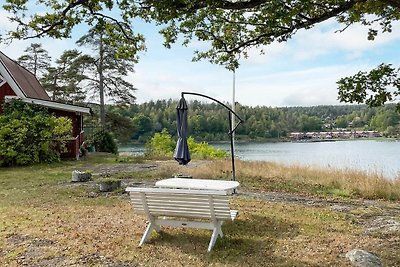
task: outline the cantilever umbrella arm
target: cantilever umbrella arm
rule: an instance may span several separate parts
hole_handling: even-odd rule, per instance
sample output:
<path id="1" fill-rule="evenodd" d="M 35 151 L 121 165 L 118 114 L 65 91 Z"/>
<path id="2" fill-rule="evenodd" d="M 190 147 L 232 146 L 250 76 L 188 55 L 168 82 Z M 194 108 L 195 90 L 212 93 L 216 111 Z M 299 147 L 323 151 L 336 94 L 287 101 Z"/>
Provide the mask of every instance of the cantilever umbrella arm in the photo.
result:
<path id="1" fill-rule="evenodd" d="M 244 122 L 238 115 L 238 114 L 234 112 L 231 108 L 226 105 L 218 100 L 206 95 L 197 93 L 187 92 L 181 92 L 181 97 L 184 97 L 185 94 L 189 95 L 193 95 L 202 97 L 207 98 L 216 102 L 224 107 L 230 112 L 235 115 L 235 117 L 239 120 L 235 127 L 229 132 L 232 133 L 233 133 L 239 125 L 239 124 Z"/>
<path id="2" fill-rule="evenodd" d="M 184 98 L 184 95 L 193 95 L 203 97 L 211 100 L 219 104 L 225 108 L 229 111 L 229 124 L 230 128 L 228 134 L 230 135 L 231 149 L 232 169 L 232 180 L 234 181 L 236 180 L 235 173 L 234 151 L 233 146 L 233 134 L 239 125 L 244 122 L 232 109 L 220 101 L 209 96 L 197 93 L 187 92 L 181 92 L 181 97 Z M 232 119 L 231 114 L 233 114 L 238 120 L 237 124 L 234 126 L 232 122 Z"/>

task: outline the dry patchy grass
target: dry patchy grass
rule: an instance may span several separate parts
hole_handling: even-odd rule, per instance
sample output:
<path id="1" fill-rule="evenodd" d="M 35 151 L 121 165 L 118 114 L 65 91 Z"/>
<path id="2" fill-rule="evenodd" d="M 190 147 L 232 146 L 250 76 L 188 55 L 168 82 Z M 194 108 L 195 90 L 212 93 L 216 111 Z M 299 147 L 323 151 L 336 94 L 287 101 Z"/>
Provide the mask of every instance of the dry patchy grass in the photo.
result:
<path id="1" fill-rule="evenodd" d="M 212 253 L 205 252 L 212 232 L 206 230 L 165 228 L 160 234 L 154 234 L 149 243 L 140 248 L 138 244 L 146 225 L 146 219 L 142 216 L 135 214 L 125 194 L 91 194 L 94 189 L 86 186 L 69 186 L 71 170 L 84 166 L 82 162 L 68 162 L 64 164 L 47 165 L 19 168 L 0 169 L 0 266 L 217 266 L 349 266 L 343 254 L 354 248 L 362 248 L 380 255 L 387 266 L 395 266 L 400 264 L 400 258 L 396 250 L 400 241 L 400 236 L 395 234 L 390 236 L 368 235 L 363 234 L 362 227 L 344 213 L 333 211 L 328 207 L 313 207 L 292 203 L 273 203 L 240 195 L 232 198 L 232 207 L 241 211 L 237 220 L 223 225 L 225 237 L 218 240 Z M 321 188 L 317 179 L 322 173 L 306 169 L 293 169 L 272 164 L 250 163 L 238 162 L 238 176 L 244 188 L 259 191 L 267 190 L 297 191 L 304 190 L 307 195 Z M 216 162 L 195 162 L 190 166 L 178 166 L 169 162 L 161 164 L 157 170 L 135 174 L 123 174 L 133 179 L 148 179 L 153 180 L 179 173 L 189 174 L 201 178 L 229 178 L 230 162 L 218 161 Z M 366 216 L 372 212 L 360 207 L 354 216 Z M 291 190 L 292 185 L 298 189 Z"/>
<path id="2" fill-rule="evenodd" d="M 281 204 L 273 204 L 258 200 L 244 198 L 239 196 L 232 199 L 232 206 L 241 211 L 237 221 L 224 224 L 223 229 L 226 237 L 218 240 L 213 253 L 206 252 L 211 232 L 204 230 L 167 228 L 160 234 L 154 234 L 150 242 L 141 248 L 137 246 L 146 225 L 145 217 L 134 214 L 126 197 L 102 197 L 98 204 L 93 205 L 93 199 L 81 199 L 77 202 L 73 201 L 68 205 L 57 202 L 51 205 L 20 206 L 13 209 L 3 209 L 1 214 L 2 228 L 1 238 L 5 242 L 1 245 L 0 264 L 14 266 L 21 264 L 47 266 L 67 266 L 71 265 L 92 266 L 105 266 L 115 264 L 124 264 L 123 266 L 297 266 L 347 266 L 347 261 L 344 257 L 345 253 L 355 247 L 362 247 L 379 254 L 389 248 L 393 242 L 363 235 L 359 229 L 341 214 L 325 208 L 313 208 L 295 205 Z M 51 263 L 56 265 L 45 265 Z"/>

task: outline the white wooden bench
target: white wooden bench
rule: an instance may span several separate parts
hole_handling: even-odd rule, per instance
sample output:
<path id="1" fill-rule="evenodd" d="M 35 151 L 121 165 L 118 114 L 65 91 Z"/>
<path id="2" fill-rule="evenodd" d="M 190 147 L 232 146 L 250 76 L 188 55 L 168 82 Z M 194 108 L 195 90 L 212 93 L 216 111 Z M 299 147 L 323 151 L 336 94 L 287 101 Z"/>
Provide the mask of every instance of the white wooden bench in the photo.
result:
<path id="1" fill-rule="evenodd" d="M 211 251 L 218 237 L 224 237 L 221 228 L 224 221 L 229 220 L 234 220 L 238 212 L 229 208 L 229 200 L 226 191 L 191 190 L 181 189 L 142 188 L 141 188 L 129 187 L 126 190 L 129 194 L 135 210 L 139 213 L 146 214 L 149 222 L 139 245 L 142 246 L 150 237 L 152 230 L 160 231 L 160 226 L 180 227 L 206 229 L 213 230 L 212 236 L 208 248 L 208 252 Z"/>

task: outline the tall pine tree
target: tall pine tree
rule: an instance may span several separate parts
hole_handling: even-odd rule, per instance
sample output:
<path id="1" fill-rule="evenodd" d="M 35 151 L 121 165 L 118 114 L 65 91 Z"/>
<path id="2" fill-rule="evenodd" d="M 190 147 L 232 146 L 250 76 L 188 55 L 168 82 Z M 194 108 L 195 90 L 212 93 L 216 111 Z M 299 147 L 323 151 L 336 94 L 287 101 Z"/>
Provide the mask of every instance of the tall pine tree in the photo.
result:
<path id="1" fill-rule="evenodd" d="M 43 48 L 41 44 L 35 43 L 31 43 L 29 47 L 28 47 L 24 50 L 25 54 L 24 54 L 17 59 L 18 63 L 30 71 L 37 77 L 43 74 L 50 65 L 51 59 L 51 57 L 49 56 L 47 51 Z"/>
<path id="2" fill-rule="evenodd" d="M 130 57 L 124 55 L 124 59 L 121 59 L 118 50 L 121 46 L 126 45 L 121 43 L 121 38 L 109 37 L 115 34 L 119 34 L 117 29 L 124 26 L 106 22 L 100 21 L 97 25 L 90 29 L 88 33 L 79 39 L 76 43 L 80 46 L 90 47 L 93 52 L 90 62 L 90 68 L 86 70 L 92 74 L 86 76 L 88 81 L 86 89 L 88 96 L 99 99 L 100 105 L 100 114 L 101 126 L 104 127 L 106 118 L 105 109 L 106 98 L 114 101 L 118 103 L 127 103 L 132 104 L 135 100 L 133 93 L 136 90 L 132 84 L 124 79 L 134 71 L 134 63 L 138 61 L 137 52 L 145 49 L 143 36 L 139 35 L 134 35 L 127 27 L 125 33 L 130 34 L 130 38 L 135 39 L 130 48 Z"/>
<path id="3" fill-rule="evenodd" d="M 84 82 L 87 78 L 85 71 L 86 67 L 92 63 L 92 58 L 83 54 L 75 49 L 73 50 L 68 50 L 64 51 L 60 58 L 56 60 L 56 66 L 47 68 L 47 71 L 41 80 L 43 86 L 50 94 L 53 101 L 59 101 L 69 103 L 77 103 L 85 101 L 86 96 L 84 88 Z"/>

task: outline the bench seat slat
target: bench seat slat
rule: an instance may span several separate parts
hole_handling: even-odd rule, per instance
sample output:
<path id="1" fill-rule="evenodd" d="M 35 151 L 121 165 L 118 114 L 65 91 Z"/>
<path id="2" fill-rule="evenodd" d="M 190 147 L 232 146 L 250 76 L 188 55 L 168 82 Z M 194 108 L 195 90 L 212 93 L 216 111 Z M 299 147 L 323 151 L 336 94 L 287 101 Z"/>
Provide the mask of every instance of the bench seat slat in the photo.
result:
<path id="1" fill-rule="evenodd" d="M 210 213 L 210 208 L 197 207 L 185 206 L 173 206 L 153 205 L 148 207 L 150 214 L 152 210 L 169 210 L 188 211 L 206 212 Z M 213 210 L 216 214 L 223 213 L 228 213 L 230 209 L 226 208 L 214 208 Z M 144 207 L 140 205 L 134 205 L 134 209 L 144 209 Z"/>
<path id="2" fill-rule="evenodd" d="M 146 198 L 150 199 L 161 200 L 185 200 L 190 201 L 188 200 L 199 201 L 203 201 L 208 199 L 208 195 L 196 195 L 192 196 L 175 194 L 165 195 L 154 195 L 146 194 Z M 212 198 L 216 201 L 221 201 L 228 202 L 227 196 L 219 197 L 220 196 Z M 131 199 L 141 199 L 140 194 L 133 194 L 132 196 L 131 194 Z"/>
<path id="3" fill-rule="evenodd" d="M 170 204 L 168 203 L 175 204 L 186 203 L 189 205 L 210 205 L 210 203 L 209 199 L 196 199 L 198 200 L 190 199 L 163 199 L 158 199 L 146 198 L 147 203 L 161 203 Z M 213 200 L 214 205 L 224 206 L 228 207 L 229 205 L 229 201 L 227 200 L 220 200 L 216 199 L 218 200 Z M 134 203 L 139 202 L 139 203 L 143 200 L 135 198 L 130 200 Z"/>
<path id="4" fill-rule="evenodd" d="M 167 200 L 151 199 L 147 199 L 147 204 L 151 205 L 160 203 L 162 205 L 182 205 L 193 206 L 210 206 L 210 203 L 208 199 L 207 200 L 198 201 L 188 200 L 186 201 L 182 199 L 176 200 Z M 214 206 L 229 207 L 229 203 L 226 201 L 214 201 L 213 207 Z M 140 203 L 140 200 L 134 200 L 131 202 L 135 203 Z"/>
<path id="5" fill-rule="evenodd" d="M 230 211 L 229 207 L 225 206 L 214 206 L 212 207 L 204 205 L 205 206 L 195 205 L 186 205 L 182 203 L 181 205 L 169 205 L 171 204 L 164 205 L 161 203 L 155 203 L 151 204 L 147 204 L 147 206 L 150 212 L 153 209 L 161 209 L 182 210 L 191 210 L 208 211 L 208 213 L 211 209 L 215 212 L 226 211 Z M 140 203 L 133 203 L 134 209 L 142 209 L 145 207 Z"/>
<path id="6" fill-rule="evenodd" d="M 149 208 L 150 215 L 151 213 L 152 215 L 157 212 L 164 212 L 162 211 L 169 212 L 174 212 L 182 214 L 190 213 L 203 214 L 207 214 L 208 217 L 211 217 L 211 213 L 210 210 L 192 209 L 185 208 L 179 209 L 168 208 L 162 207 L 153 207 Z M 230 216 L 230 210 L 215 210 L 214 212 L 216 217 L 218 218 L 222 216 L 223 217 Z M 137 208 L 134 210 L 139 211 L 143 211 L 144 213 L 144 208 Z"/>
<path id="7" fill-rule="evenodd" d="M 132 192 L 130 193 L 137 192 L 143 192 L 147 194 L 164 194 L 162 193 L 169 194 L 180 194 L 197 195 L 195 194 L 202 195 L 216 195 L 214 196 L 223 195 L 227 195 L 227 191 L 209 190 L 202 190 L 182 189 L 174 189 L 154 188 L 145 188 L 127 187 L 126 190 L 128 192 Z"/>
<path id="8" fill-rule="evenodd" d="M 152 201 L 150 200 L 146 202 L 149 205 L 157 205 L 157 204 L 169 206 L 191 206 L 191 207 L 195 206 L 206 207 L 210 207 L 210 206 L 209 202 L 203 202 L 205 201 L 200 202 L 186 201 Z M 224 202 L 217 202 L 212 206 L 214 207 L 225 208 L 229 207 L 228 203 Z M 134 200 L 130 203 L 137 204 L 142 204 L 142 202 L 138 200 Z"/>
<path id="9" fill-rule="evenodd" d="M 178 207 L 155 205 L 153 206 L 149 206 L 150 213 L 154 210 L 169 210 L 186 211 L 206 212 L 210 213 L 210 208 L 201 208 L 195 207 L 197 208 L 191 207 Z M 213 209 L 215 214 L 228 213 L 229 213 L 229 209 Z"/>
<path id="10" fill-rule="evenodd" d="M 209 219 L 210 217 L 210 213 L 187 212 L 170 211 L 160 210 L 156 210 L 151 212 L 151 215 L 156 217 L 160 216 L 173 217 L 179 217 L 184 218 L 188 217 L 193 218 Z M 217 219 L 231 219 L 231 217 L 230 213 L 228 213 L 224 216 L 218 216 Z"/>
<path id="11" fill-rule="evenodd" d="M 206 202 L 207 204 L 208 198 L 181 198 L 173 196 L 171 196 L 168 198 L 154 198 L 150 196 L 146 196 L 147 201 L 159 201 L 163 202 L 174 201 L 178 201 L 183 202 L 181 201 L 188 202 Z M 227 199 L 214 199 L 212 200 L 216 203 L 224 203 L 229 204 L 229 200 Z M 137 197 L 132 197 L 131 200 L 136 201 L 141 201 L 141 198 Z"/>

